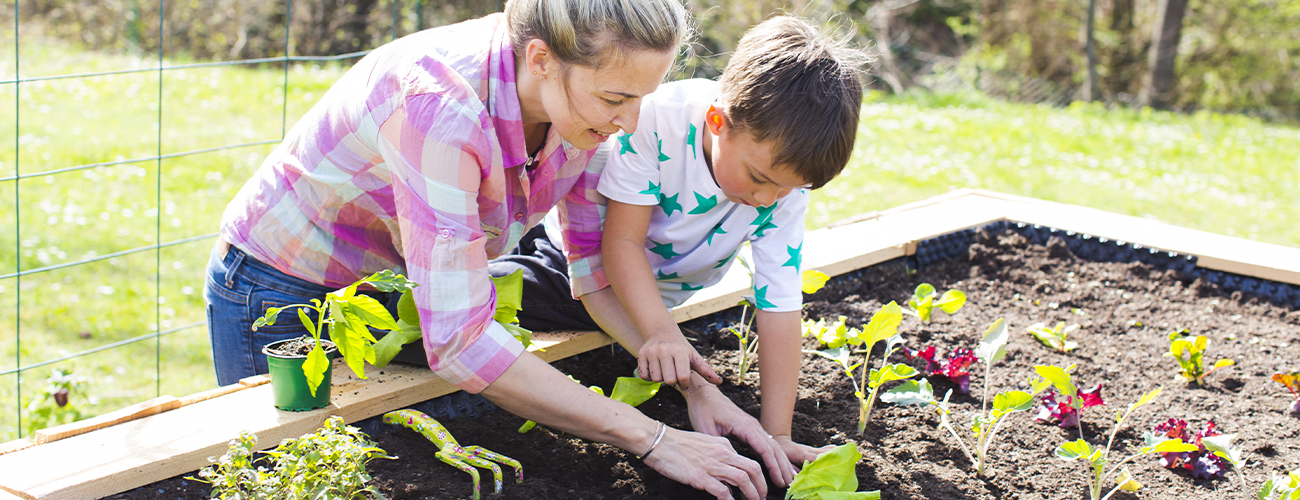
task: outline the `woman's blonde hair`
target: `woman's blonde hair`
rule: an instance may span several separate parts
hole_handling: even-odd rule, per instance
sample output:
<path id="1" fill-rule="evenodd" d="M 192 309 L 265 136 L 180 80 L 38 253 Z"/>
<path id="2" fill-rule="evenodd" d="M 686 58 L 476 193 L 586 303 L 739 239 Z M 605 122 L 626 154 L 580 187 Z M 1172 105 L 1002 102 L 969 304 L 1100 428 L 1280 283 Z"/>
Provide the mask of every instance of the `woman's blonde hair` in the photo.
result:
<path id="1" fill-rule="evenodd" d="M 679 0 L 508 0 L 505 9 L 516 57 L 522 56 L 524 48 L 534 38 L 543 40 L 562 63 L 594 68 L 600 67 L 612 57 L 619 57 L 625 49 L 638 49 L 676 53 L 691 35 L 691 29 L 688 15 Z"/>

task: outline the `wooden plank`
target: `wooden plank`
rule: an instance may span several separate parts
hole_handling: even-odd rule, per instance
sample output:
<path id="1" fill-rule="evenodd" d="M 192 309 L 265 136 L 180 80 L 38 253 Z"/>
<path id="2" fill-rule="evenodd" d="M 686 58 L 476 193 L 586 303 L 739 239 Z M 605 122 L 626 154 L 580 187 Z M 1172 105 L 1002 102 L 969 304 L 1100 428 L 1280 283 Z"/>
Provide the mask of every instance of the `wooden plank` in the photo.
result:
<path id="1" fill-rule="evenodd" d="M 3 485 L 0 485 L 0 500 L 37 500 L 33 497 L 28 496 L 20 492 L 12 492 L 5 489 Z"/>
<path id="2" fill-rule="evenodd" d="M 6 454 L 35 446 L 35 443 L 29 439 L 25 438 L 9 441 L 4 443 L 0 443 L 0 455 Z"/>
<path id="3" fill-rule="evenodd" d="M 41 445 L 129 421 L 164 412 L 181 406 L 180 400 L 172 396 L 162 396 L 92 418 L 36 431 L 34 441 L 37 445 Z"/>
<path id="4" fill-rule="evenodd" d="M 193 394 L 180 398 L 181 406 L 192 404 L 246 389 L 249 386 L 239 383 L 228 385 Z"/>

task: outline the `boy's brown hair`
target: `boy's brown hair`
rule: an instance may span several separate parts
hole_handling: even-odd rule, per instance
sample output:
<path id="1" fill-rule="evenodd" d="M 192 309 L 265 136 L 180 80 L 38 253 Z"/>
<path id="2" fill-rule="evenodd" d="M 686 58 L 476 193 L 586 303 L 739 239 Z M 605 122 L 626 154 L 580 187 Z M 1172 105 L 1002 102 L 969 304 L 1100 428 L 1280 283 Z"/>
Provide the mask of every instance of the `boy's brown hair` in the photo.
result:
<path id="1" fill-rule="evenodd" d="M 790 16 L 778 16 L 756 25 L 743 36 L 720 78 L 721 100 L 732 126 L 749 134 L 754 141 L 761 143 L 771 141 L 774 166 L 781 166 L 810 183 L 812 189 L 820 188 L 841 172 L 853 150 L 862 98 L 860 68 L 868 59 L 863 53 L 825 35 L 805 21 Z"/>

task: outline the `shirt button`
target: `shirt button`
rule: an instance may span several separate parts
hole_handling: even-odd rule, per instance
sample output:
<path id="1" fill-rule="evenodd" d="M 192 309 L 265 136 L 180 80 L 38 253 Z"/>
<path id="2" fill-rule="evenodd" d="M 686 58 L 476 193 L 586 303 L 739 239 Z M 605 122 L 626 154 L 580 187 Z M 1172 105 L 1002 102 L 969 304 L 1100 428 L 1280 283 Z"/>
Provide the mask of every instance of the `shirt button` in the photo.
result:
<path id="1" fill-rule="evenodd" d="M 449 229 L 443 229 L 439 231 L 440 236 L 444 238 L 450 238 L 452 235 L 452 231 Z"/>
<path id="2" fill-rule="evenodd" d="M 523 213 L 519 213 L 515 214 L 515 219 L 516 221 L 520 221 L 524 220 L 525 217 Z"/>

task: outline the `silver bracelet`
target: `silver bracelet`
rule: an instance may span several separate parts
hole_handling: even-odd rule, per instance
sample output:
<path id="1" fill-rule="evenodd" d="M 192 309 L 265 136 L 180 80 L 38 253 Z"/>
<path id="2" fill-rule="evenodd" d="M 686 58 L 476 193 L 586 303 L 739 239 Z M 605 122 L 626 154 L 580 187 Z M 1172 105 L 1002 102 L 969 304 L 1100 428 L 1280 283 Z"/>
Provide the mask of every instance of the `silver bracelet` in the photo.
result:
<path id="1" fill-rule="evenodd" d="M 635 457 L 639 460 L 643 460 L 652 453 L 661 440 L 665 433 L 666 428 L 663 422 L 659 420 L 656 434 L 652 442 L 652 443 L 646 451 Z"/>

